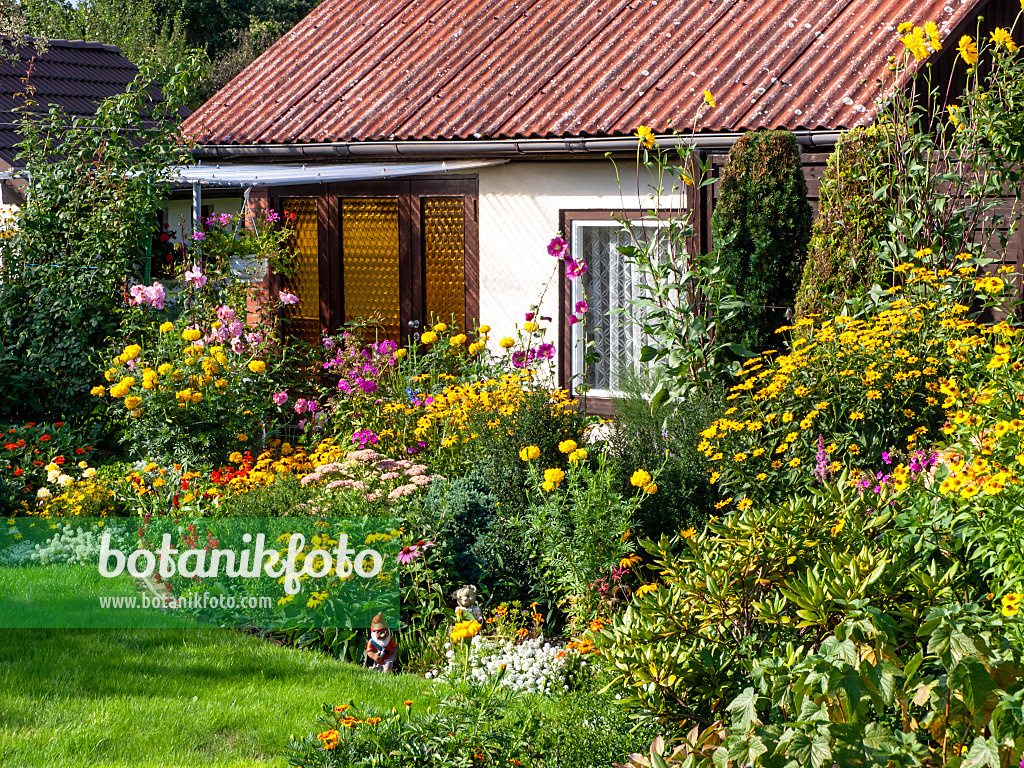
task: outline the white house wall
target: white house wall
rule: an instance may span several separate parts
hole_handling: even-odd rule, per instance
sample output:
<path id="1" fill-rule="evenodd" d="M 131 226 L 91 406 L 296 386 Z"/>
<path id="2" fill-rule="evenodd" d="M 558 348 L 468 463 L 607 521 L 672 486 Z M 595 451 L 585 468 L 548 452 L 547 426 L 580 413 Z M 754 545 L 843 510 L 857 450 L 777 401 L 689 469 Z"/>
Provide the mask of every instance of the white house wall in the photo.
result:
<path id="1" fill-rule="evenodd" d="M 649 179 L 642 177 L 640 186 L 644 199 L 638 199 L 635 163 L 618 163 L 618 169 L 622 182 L 621 191 L 612 162 L 603 159 L 599 161 L 514 163 L 479 170 L 480 321 L 492 326 L 491 339 L 492 347 L 501 336 L 514 335 L 516 324 L 523 325 L 525 311 L 538 300 L 557 263 L 547 252 L 547 244 L 558 233 L 561 210 L 634 210 L 650 207 Z M 553 280 L 544 297 L 541 315 L 553 318 L 547 339 L 557 343 L 558 287 Z"/>

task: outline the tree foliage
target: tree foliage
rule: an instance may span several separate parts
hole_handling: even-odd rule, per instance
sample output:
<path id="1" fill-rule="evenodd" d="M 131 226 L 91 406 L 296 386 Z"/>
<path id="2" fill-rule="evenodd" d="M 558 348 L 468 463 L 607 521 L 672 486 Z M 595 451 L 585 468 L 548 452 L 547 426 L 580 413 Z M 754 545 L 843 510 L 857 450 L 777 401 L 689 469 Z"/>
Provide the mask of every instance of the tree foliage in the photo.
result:
<path id="1" fill-rule="evenodd" d="M 810 236 L 812 213 L 807 200 L 806 186 L 795 137 L 787 131 L 754 131 L 744 135 L 734 144 L 721 177 L 719 198 L 712 219 L 713 245 L 726 279 L 748 305 L 720 327 L 721 343 L 739 343 L 751 350 L 759 351 L 772 346 L 774 330 L 785 323 L 785 309 L 793 306 Z"/>

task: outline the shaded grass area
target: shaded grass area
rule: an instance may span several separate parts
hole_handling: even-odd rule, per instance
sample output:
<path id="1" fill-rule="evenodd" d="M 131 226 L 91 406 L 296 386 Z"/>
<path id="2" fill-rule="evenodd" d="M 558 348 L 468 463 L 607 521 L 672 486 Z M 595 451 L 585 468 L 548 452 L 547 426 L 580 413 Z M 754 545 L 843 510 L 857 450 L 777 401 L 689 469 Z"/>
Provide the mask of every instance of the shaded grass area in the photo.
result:
<path id="1" fill-rule="evenodd" d="M 369 701 L 400 708 L 406 698 L 419 702 L 429 697 L 429 683 L 412 675 L 383 676 L 320 654 L 289 649 L 233 631 L 212 629 L 58 630 L 4 630 L 0 630 L 0 765 L 9 768 L 27 766 L 169 768 L 284 766 L 280 755 L 290 736 L 309 734 L 324 702 Z"/>

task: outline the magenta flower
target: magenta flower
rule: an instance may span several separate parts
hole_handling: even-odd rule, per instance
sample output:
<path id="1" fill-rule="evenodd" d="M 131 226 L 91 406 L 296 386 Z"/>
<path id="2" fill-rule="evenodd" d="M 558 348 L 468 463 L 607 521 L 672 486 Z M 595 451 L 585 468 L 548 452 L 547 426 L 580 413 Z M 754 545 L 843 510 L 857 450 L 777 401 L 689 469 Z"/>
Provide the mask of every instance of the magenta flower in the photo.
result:
<path id="1" fill-rule="evenodd" d="M 273 400 L 276 405 L 280 406 L 287 402 L 288 398 L 288 394 L 284 391 L 280 391 L 273 395 Z"/>
<path id="2" fill-rule="evenodd" d="M 571 279 L 576 279 L 582 277 L 586 272 L 588 268 L 585 262 L 581 260 L 577 261 L 568 257 L 565 262 L 566 266 L 566 275 Z"/>
<path id="3" fill-rule="evenodd" d="M 584 300 L 579 300 L 575 305 L 574 312 L 581 315 L 586 313 L 588 310 L 588 303 Z"/>
<path id="4" fill-rule="evenodd" d="M 540 359 L 549 360 L 555 358 L 556 349 L 554 344 L 545 342 L 539 345 L 536 352 L 536 359 Z"/>
<path id="5" fill-rule="evenodd" d="M 205 239 L 205 233 L 200 231 L 192 233 L 191 238 L 196 241 L 201 241 Z"/>
<path id="6" fill-rule="evenodd" d="M 581 318 L 577 317 L 575 314 L 571 314 L 569 318 L 569 324 L 570 326 L 575 324 L 581 321 Z"/>
<path id="7" fill-rule="evenodd" d="M 292 305 L 297 304 L 300 300 L 298 296 L 294 294 L 287 291 L 282 291 L 280 294 L 280 299 L 283 304 L 288 305 Z"/>
<path id="8" fill-rule="evenodd" d="M 293 407 L 295 412 L 300 415 L 307 412 L 308 401 L 303 398 L 299 398 Z"/>
<path id="9" fill-rule="evenodd" d="M 235 321 L 236 317 L 235 311 L 230 307 L 226 305 L 217 308 L 217 315 L 219 320 L 224 324 L 229 324 Z"/>
<path id="10" fill-rule="evenodd" d="M 265 218 L 267 222 L 272 223 L 277 222 L 280 218 L 279 214 L 273 209 L 268 209 L 265 213 Z"/>
<path id="11" fill-rule="evenodd" d="M 525 322 L 529 322 L 533 320 L 535 316 L 535 312 L 527 312 L 525 315 Z"/>
<path id="12" fill-rule="evenodd" d="M 547 250 L 549 255 L 556 258 L 565 258 L 568 244 L 566 242 L 563 238 L 557 236 L 548 243 Z"/>
<path id="13" fill-rule="evenodd" d="M 207 277 L 202 273 L 200 265 L 197 263 L 193 265 L 193 269 L 185 273 L 184 278 L 186 282 L 191 284 L 198 288 L 202 288 L 207 282 Z"/>
<path id="14" fill-rule="evenodd" d="M 236 321 L 231 322 L 228 326 L 228 330 L 232 337 L 234 337 L 237 339 L 241 336 L 244 329 L 243 323 Z"/>

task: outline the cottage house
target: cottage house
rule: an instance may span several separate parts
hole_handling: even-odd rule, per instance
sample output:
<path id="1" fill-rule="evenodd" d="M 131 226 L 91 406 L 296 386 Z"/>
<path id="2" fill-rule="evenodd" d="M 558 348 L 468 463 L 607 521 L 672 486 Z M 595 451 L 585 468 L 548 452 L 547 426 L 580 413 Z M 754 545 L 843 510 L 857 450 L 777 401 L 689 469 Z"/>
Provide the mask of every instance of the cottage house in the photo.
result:
<path id="1" fill-rule="evenodd" d="M 638 195 L 635 128 L 650 125 L 664 144 L 673 143 L 672 127 L 684 132 L 715 171 L 740 133 L 757 128 L 789 128 L 802 146 L 812 203 L 825 157 L 842 130 L 871 123 L 891 56 L 903 51 L 895 30 L 900 23 L 935 21 L 947 43 L 927 61 L 939 81 L 950 76 L 960 35 L 1012 23 L 1020 5 L 992 0 L 657 0 L 518 0 L 498 5 L 459 0 L 412 0 L 371 5 L 353 0 L 327 0 L 183 123 L 185 131 L 199 143 L 195 185 L 248 187 L 270 205 L 296 212 L 301 257 L 294 289 L 302 299 L 298 329 L 311 337 L 360 316 L 379 315 L 385 334 L 403 342 L 434 316 L 455 316 L 458 323 L 488 322 L 500 336 L 513 330 L 553 269 L 545 245 L 559 229 L 573 253 L 590 264 L 585 279 L 602 360 L 588 375 L 598 393 L 616 389 L 618 361 L 636 361 L 640 342 L 623 317 L 604 313 L 631 298 L 635 280 L 617 253 L 616 212 L 639 219 L 647 190 L 642 176 Z M 575 286 L 563 277 L 547 294 L 541 311 L 559 327 L 561 380 L 579 370 L 568 322 Z M 708 187 L 684 202 L 697 221 L 696 248 L 710 248 L 709 223 L 716 188 Z M 706 88 L 718 103 L 693 124 Z M 618 158 L 619 183 L 607 152 Z"/>

